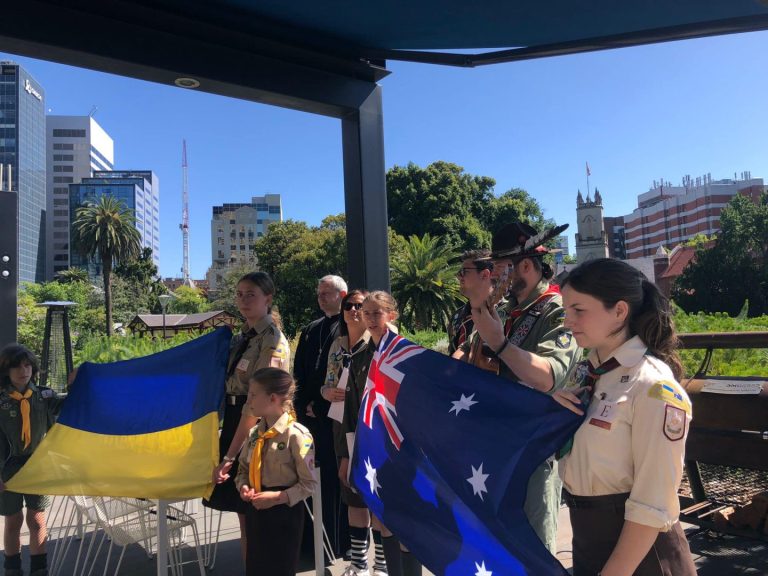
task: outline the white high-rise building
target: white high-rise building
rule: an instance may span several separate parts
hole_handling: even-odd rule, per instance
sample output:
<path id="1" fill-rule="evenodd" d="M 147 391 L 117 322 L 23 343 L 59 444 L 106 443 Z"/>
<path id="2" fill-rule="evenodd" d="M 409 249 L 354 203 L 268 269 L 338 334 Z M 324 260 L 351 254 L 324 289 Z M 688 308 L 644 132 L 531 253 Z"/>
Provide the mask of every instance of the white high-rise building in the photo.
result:
<path id="1" fill-rule="evenodd" d="M 97 171 L 112 171 L 114 163 L 114 144 L 112 139 L 91 116 L 70 116 L 48 115 L 46 121 L 47 179 L 47 212 L 46 235 L 47 256 L 46 263 L 46 279 L 53 279 L 58 272 L 67 269 L 70 265 L 71 244 L 70 239 L 70 199 L 69 184 L 78 184 L 85 178 L 89 178 Z"/>

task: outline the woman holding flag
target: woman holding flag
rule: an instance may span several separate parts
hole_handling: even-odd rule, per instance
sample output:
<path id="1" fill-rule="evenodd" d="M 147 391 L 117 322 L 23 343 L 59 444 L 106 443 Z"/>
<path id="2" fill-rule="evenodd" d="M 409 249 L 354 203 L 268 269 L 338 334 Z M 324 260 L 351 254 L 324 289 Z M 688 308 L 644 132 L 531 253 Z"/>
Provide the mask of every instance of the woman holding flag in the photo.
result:
<path id="1" fill-rule="evenodd" d="M 556 391 L 552 397 L 568 409 L 587 416 L 574 437 L 571 450 L 559 463 L 572 525 L 574 576 L 694 576 L 696 572 L 684 532 L 680 525 L 678 491 L 682 476 L 685 440 L 691 416 L 691 403 L 678 381 L 683 371 L 676 350 L 676 339 L 668 301 L 642 273 L 621 260 L 595 258 L 575 268 L 561 285 L 566 316 L 565 323 L 580 346 L 591 350 L 585 369 L 575 372 L 583 377 L 580 388 Z"/>

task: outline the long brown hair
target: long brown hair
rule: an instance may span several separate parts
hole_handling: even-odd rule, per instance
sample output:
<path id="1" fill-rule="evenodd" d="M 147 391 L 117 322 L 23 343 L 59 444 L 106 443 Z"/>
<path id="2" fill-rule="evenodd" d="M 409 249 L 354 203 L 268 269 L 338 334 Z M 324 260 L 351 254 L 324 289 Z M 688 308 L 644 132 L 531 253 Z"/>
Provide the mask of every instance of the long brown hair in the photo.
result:
<path id="1" fill-rule="evenodd" d="M 668 300 L 659 290 L 642 272 L 623 261 L 606 258 L 600 258 L 587 261 L 574 268 L 562 283 L 563 287 L 569 285 L 576 291 L 593 297 L 601 301 L 606 308 L 613 308 L 618 301 L 626 301 L 629 307 L 629 312 L 626 323 L 621 329 L 627 327 L 630 336 L 639 336 L 648 348 L 649 352 L 663 361 L 670 367 L 676 379 L 680 380 L 683 375 L 683 367 L 677 352 L 678 342 L 673 323 L 671 309 Z"/>

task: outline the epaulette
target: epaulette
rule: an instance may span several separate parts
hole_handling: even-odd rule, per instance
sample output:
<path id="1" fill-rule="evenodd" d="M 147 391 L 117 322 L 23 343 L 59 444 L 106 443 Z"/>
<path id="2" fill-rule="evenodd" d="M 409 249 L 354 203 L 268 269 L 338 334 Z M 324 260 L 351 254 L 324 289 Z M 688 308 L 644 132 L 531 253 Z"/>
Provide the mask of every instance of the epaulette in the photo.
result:
<path id="1" fill-rule="evenodd" d="M 295 421 L 291 423 L 291 426 L 295 427 L 296 429 L 300 431 L 304 434 L 310 434 L 310 432 L 308 428 L 304 425 L 296 421 Z"/>

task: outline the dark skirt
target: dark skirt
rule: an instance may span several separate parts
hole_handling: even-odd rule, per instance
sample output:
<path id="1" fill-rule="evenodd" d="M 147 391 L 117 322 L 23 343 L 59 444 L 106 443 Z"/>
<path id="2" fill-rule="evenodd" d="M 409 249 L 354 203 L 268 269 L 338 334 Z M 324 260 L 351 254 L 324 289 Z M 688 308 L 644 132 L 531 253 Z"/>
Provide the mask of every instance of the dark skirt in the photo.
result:
<path id="1" fill-rule="evenodd" d="M 300 554 L 302 534 L 304 526 L 304 503 L 300 502 L 292 507 L 284 504 L 264 510 L 258 510 L 249 505 L 246 514 L 246 537 L 247 541 L 246 564 L 246 576 L 296 576 Z"/>
<path id="2" fill-rule="evenodd" d="M 235 485 L 234 480 L 238 470 L 238 462 L 236 459 L 229 471 L 229 479 L 223 483 L 215 486 L 210 499 L 203 501 L 203 505 L 221 511 L 236 512 L 243 515 L 251 507 L 240 498 L 239 493 Z M 242 411 L 242 404 L 234 405 L 226 404 L 222 428 L 219 440 L 219 452 L 223 457 L 229 448 L 238 426 Z"/>
<path id="3" fill-rule="evenodd" d="M 564 498 L 569 508 L 573 537 L 573 576 L 596 576 L 605 565 L 617 542 L 624 524 L 625 503 L 629 494 L 621 494 L 591 497 L 581 497 L 565 494 Z M 679 522 L 676 522 L 668 532 L 660 532 L 651 549 L 634 572 L 634 576 L 696 576 L 696 569 L 692 559 L 688 543 Z"/>

